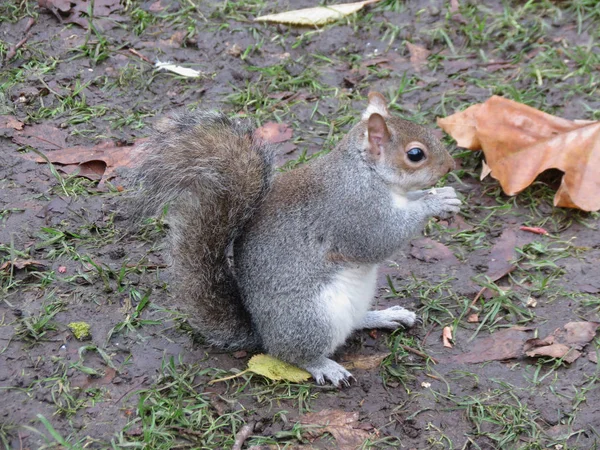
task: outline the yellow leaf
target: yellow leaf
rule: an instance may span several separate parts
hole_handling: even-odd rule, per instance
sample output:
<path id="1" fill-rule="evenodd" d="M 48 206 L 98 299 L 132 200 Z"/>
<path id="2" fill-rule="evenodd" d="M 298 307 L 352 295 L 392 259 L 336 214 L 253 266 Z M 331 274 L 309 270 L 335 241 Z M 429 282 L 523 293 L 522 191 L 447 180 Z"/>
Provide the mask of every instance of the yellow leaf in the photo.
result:
<path id="1" fill-rule="evenodd" d="M 365 5 L 378 2 L 380 0 L 367 0 L 358 2 L 324 6 L 309 8 L 262 16 L 255 18 L 255 21 L 271 22 L 294 25 L 309 26 L 317 26 L 336 21 L 344 17 L 354 13 L 362 9 Z"/>
<path id="2" fill-rule="evenodd" d="M 251 358 L 248 363 L 248 370 L 255 373 L 262 375 L 272 380 L 286 380 L 292 382 L 300 382 L 308 380 L 311 376 L 308 372 L 295 366 L 279 360 L 269 355 L 259 354 Z"/>

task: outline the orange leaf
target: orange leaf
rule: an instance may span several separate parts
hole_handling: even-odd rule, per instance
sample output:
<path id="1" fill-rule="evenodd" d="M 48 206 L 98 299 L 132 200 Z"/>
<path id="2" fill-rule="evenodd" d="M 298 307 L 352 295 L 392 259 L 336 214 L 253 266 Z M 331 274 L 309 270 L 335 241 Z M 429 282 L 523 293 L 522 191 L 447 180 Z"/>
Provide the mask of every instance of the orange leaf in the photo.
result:
<path id="1" fill-rule="evenodd" d="M 255 131 L 255 136 L 259 139 L 266 142 L 274 144 L 284 142 L 292 138 L 293 133 L 293 129 L 288 125 L 284 123 L 268 122 L 262 126 Z"/>
<path id="2" fill-rule="evenodd" d="M 498 180 L 506 194 L 515 195 L 531 184 L 539 174 L 549 169 L 558 169 L 565 173 L 554 199 L 555 206 L 577 208 L 587 211 L 600 211 L 600 122 L 572 121 L 547 114 L 528 106 L 499 97 L 493 96 L 484 103 L 471 106 L 464 111 L 442 119 L 438 119 L 438 125 L 457 140 L 457 145 L 474 150 L 482 149 L 493 178 Z"/>

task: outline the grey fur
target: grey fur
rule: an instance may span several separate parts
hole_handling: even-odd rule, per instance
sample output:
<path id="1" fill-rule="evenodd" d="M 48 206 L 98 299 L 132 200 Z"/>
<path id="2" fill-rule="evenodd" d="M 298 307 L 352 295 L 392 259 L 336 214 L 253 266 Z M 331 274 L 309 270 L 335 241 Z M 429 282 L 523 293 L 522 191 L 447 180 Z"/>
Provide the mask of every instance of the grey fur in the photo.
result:
<path id="1" fill-rule="evenodd" d="M 385 119 L 391 134 L 385 156 L 374 162 L 366 148 L 367 125 L 364 120 L 357 124 L 332 152 L 298 169 L 278 175 L 271 184 L 270 150 L 248 139 L 250 131 L 216 113 L 196 113 L 180 116 L 158 128 L 165 134 L 157 134 L 146 147 L 144 159 L 140 166 L 142 213 L 155 212 L 166 202 L 171 202 L 171 238 L 177 300 L 194 319 L 193 323 L 212 343 L 230 348 L 262 348 L 274 356 L 308 369 L 318 382 L 347 383 L 351 374 L 330 358 L 335 320 L 319 296 L 340 272 L 348 268 L 376 265 L 389 258 L 433 216 L 446 217 L 458 212 L 460 202 L 452 188 L 415 191 L 430 186 L 454 165 L 445 148 L 424 127 L 393 117 Z M 415 140 L 425 143 L 429 149 L 429 166 L 420 170 L 401 170 L 391 158 L 397 149 Z M 367 314 L 357 326 L 378 326 L 389 328 L 414 324 L 415 314 L 398 307 Z M 407 204 L 401 208 L 390 207 L 390 191 L 406 193 Z M 227 263 L 226 252 L 233 242 L 233 271 Z"/>
<path id="2" fill-rule="evenodd" d="M 223 113 L 199 111 L 192 113 L 177 114 L 157 125 L 155 133 L 141 149 L 141 159 L 132 183 L 142 185 L 136 199 L 135 217 L 159 213 L 166 204 L 170 204 L 169 219 L 170 230 L 169 235 L 172 271 L 176 278 L 174 285 L 178 306 L 190 316 L 189 323 L 212 344 L 227 349 L 261 349 L 259 336 L 254 333 L 251 319 L 241 302 L 238 286 L 227 259 L 228 249 L 268 192 L 272 179 L 271 148 L 255 141 L 251 129 L 242 123 L 230 121 Z"/>

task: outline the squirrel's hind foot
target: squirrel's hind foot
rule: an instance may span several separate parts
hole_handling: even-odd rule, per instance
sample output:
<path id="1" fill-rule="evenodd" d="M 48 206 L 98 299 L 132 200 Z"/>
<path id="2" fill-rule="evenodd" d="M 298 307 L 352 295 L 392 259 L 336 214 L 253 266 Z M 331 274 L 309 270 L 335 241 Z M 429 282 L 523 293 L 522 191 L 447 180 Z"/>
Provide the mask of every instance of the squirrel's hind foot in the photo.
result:
<path id="1" fill-rule="evenodd" d="M 303 365 L 304 369 L 311 373 L 317 384 L 323 385 L 327 381 L 331 382 L 334 386 L 339 387 L 341 383 L 345 386 L 350 386 L 350 381 L 355 380 L 352 374 L 339 364 L 332 360 L 325 357 L 321 357 L 307 364 Z"/>

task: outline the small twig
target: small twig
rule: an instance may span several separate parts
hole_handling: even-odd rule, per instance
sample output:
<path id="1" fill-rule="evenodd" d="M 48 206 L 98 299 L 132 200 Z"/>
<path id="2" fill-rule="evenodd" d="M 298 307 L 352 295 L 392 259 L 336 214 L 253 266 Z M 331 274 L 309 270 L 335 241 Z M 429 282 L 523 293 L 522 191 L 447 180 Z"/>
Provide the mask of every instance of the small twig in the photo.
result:
<path id="1" fill-rule="evenodd" d="M 436 328 L 437 324 L 435 322 L 432 327 L 430 329 L 426 334 L 421 343 L 422 346 L 425 346 L 425 343 L 427 339 L 433 330 Z"/>
<path id="2" fill-rule="evenodd" d="M 128 51 L 134 55 L 138 57 L 144 61 L 149 63 L 152 64 L 152 61 L 148 58 L 134 49 L 133 48 L 129 48 Z"/>
<path id="3" fill-rule="evenodd" d="M 474 309 L 474 307 L 476 303 L 482 295 L 487 288 L 488 287 L 483 287 L 477 294 L 471 303 L 469 307 L 469 309 Z"/>
<path id="4" fill-rule="evenodd" d="M 407 351 L 417 355 L 425 359 L 429 359 L 435 364 L 439 363 L 436 359 L 420 351 L 408 346 L 399 343 L 399 347 Z"/>
<path id="5" fill-rule="evenodd" d="M 26 26 L 25 31 L 26 34 L 24 38 L 16 44 L 9 49 L 5 57 L 6 62 L 10 61 L 16 54 L 19 49 L 27 42 L 31 35 L 30 31 L 33 26 L 36 23 L 34 18 L 30 18 Z"/>
<path id="6" fill-rule="evenodd" d="M 234 444 L 230 450 L 241 450 L 244 443 L 250 436 L 253 433 L 255 424 L 254 421 L 243 426 L 240 430 L 236 435 Z"/>

